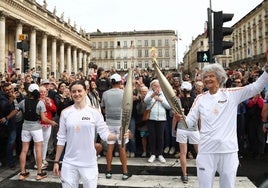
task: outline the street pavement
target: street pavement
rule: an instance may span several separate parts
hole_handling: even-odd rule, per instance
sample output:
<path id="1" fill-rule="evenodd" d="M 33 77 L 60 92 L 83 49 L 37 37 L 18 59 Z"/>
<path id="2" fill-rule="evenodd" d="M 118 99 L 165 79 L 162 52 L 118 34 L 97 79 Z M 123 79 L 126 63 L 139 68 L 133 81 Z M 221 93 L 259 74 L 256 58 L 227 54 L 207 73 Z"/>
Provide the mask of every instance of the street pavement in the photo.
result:
<path id="1" fill-rule="evenodd" d="M 113 174 L 112 179 L 106 179 L 104 175 L 106 163 L 104 156 L 98 159 L 100 175 L 99 173 L 98 188 L 106 188 L 110 187 L 131 188 L 137 187 L 144 188 L 154 187 L 155 188 L 197 188 L 197 181 L 195 165 L 195 159 L 188 160 L 188 164 L 189 182 L 186 184 L 182 183 L 180 179 L 180 163 L 178 159 L 172 158 L 166 158 L 167 162 L 164 164 L 156 160 L 154 163 L 148 163 L 146 158 L 128 158 L 128 165 L 129 171 L 133 173 L 132 177 L 125 181 L 121 180 L 121 167 L 119 157 L 114 157 L 113 163 Z M 60 188 L 61 186 L 59 177 L 55 177 L 52 172 L 52 164 L 50 164 L 47 170 L 48 174 L 48 178 L 38 181 L 35 180 L 36 172 L 33 168 L 33 162 L 29 161 L 27 165 L 27 170 L 30 172 L 31 176 L 24 181 L 18 181 L 19 166 L 12 170 L 6 167 L 0 167 L 0 188 Z M 257 188 L 256 181 L 258 183 L 265 180 L 265 175 L 267 179 L 268 170 L 259 170 L 256 174 L 261 177 L 258 179 L 253 176 L 254 172 L 250 173 L 250 171 L 257 170 L 256 165 L 266 164 L 257 168 L 262 169 L 267 169 L 267 165 L 267 160 L 261 161 L 252 160 L 252 161 L 241 160 L 241 164 L 239 168 L 236 180 L 236 188 Z M 219 177 L 216 177 L 214 183 L 214 188 L 219 188 Z M 254 163 L 256 167 L 253 167 Z"/>

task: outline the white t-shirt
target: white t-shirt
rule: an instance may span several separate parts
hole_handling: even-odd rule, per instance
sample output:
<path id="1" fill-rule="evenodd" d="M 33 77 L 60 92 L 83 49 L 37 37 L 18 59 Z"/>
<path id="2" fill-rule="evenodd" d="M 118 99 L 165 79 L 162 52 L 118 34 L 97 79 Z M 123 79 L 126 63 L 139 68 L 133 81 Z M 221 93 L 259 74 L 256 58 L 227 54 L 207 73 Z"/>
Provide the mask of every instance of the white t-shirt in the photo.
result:
<path id="1" fill-rule="evenodd" d="M 102 114 L 96 109 L 88 105 L 82 109 L 76 109 L 73 104 L 63 110 L 60 117 L 59 130 L 57 136 L 58 141 L 57 145 L 66 145 L 65 155 L 63 160 L 64 162 L 75 166 L 84 167 L 91 167 L 97 165 L 96 151 L 94 146 L 95 134 L 96 129 L 103 141 L 107 141 L 108 136 L 110 132 L 109 131 L 108 127 L 104 121 Z"/>

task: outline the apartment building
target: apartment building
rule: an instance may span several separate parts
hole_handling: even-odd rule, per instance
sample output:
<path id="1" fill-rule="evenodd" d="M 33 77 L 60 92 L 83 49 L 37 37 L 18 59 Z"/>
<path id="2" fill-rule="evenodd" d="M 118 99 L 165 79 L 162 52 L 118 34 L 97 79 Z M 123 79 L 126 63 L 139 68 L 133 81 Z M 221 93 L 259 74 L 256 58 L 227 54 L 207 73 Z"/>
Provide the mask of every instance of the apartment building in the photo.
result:
<path id="1" fill-rule="evenodd" d="M 265 0 L 257 6 L 251 11 L 237 22 L 234 26 L 234 31 L 232 34 L 232 40 L 234 43 L 232 50 L 232 62 L 230 66 L 234 68 L 239 67 L 241 63 L 245 63 L 249 67 L 256 63 L 263 63 L 266 61 L 265 56 L 266 51 L 268 48 L 268 1 Z"/>
<path id="2" fill-rule="evenodd" d="M 165 30 L 137 31 L 133 31 L 123 32 L 104 32 L 98 31 L 90 34 L 92 45 L 91 61 L 95 63 L 99 66 L 108 69 L 114 68 L 118 71 L 126 71 L 130 68 L 138 67 L 142 69 L 148 69 L 152 68 L 152 58 L 150 54 L 150 49 L 154 46 L 157 50 L 158 57 L 157 58 L 158 63 L 161 69 L 166 70 L 172 70 L 176 69 L 176 52 L 177 36 L 174 30 Z"/>
<path id="3" fill-rule="evenodd" d="M 230 40 L 234 42 L 233 47 L 224 51 L 222 55 L 215 56 L 215 62 L 222 64 L 225 68 L 229 67 L 233 69 L 239 68 L 242 64 L 246 65 L 250 69 L 254 64 L 258 63 L 262 64 L 266 61 L 265 56 L 266 51 L 268 48 L 268 0 L 264 0 L 263 2 L 258 5 L 231 27 L 235 28 L 233 32 L 230 36 L 224 37 L 226 41 Z M 190 74 L 194 74 L 195 67 L 201 68 L 206 64 L 197 62 L 197 51 L 205 51 L 209 49 L 208 44 L 208 40 L 205 35 L 201 34 L 194 39 L 189 47 L 189 49 L 186 53 L 183 58 L 184 72 Z"/>

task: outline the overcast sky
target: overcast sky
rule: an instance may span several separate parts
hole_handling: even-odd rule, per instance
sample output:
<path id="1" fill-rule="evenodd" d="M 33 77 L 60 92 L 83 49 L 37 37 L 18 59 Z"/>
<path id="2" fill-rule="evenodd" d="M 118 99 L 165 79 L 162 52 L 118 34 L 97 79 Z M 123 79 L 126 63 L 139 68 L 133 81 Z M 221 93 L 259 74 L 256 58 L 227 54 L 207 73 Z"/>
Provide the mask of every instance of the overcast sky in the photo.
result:
<path id="1" fill-rule="evenodd" d="M 205 23 L 207 20 L 207 8 L 210 7 L 210 2 L 213 11 L 222 11 L 225 13 L 234 13 L 233 20 L 224 25 L 227 26 L 231 26 L 262 2 L 264 0 L 46 0 L 47 4 L 47 9 L 53 12 L 54 7 L 56 7 L 56 14 L 59 18 L 64 11 L 64 20 L 67 21 L 69 17 L 73 26 L 76 23 L 78 30 L 81 26 L 87 32 L 93 32 L 98 29 L 103 32 L 124 31 L 143 30 L 176 30 L 181 38 L 181 39 L 178 43 L 179 58 L 180 62 L 188 45 L 191 44 L 192 39 L 203 33 Z M 43 0 L 36 0 L 41 5 L 43 4 Z"/>

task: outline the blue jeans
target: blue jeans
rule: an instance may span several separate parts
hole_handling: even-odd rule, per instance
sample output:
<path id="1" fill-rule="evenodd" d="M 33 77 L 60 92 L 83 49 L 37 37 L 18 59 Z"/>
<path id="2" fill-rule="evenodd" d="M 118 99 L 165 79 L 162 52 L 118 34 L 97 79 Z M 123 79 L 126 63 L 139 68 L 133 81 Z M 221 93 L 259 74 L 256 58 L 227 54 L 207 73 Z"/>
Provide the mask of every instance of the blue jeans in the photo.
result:
<path id="1" fill-rule="evenodd" d="M 136 141 L 135 137 L 136 125 L 136 121 L 134 117 L 131 117 L 129 129 L 130 130 L 132 134 L 132 138 L 130 139 L 128 144 L 127 145 L 127 150 L 131 152 L 136 152 Z"/>

